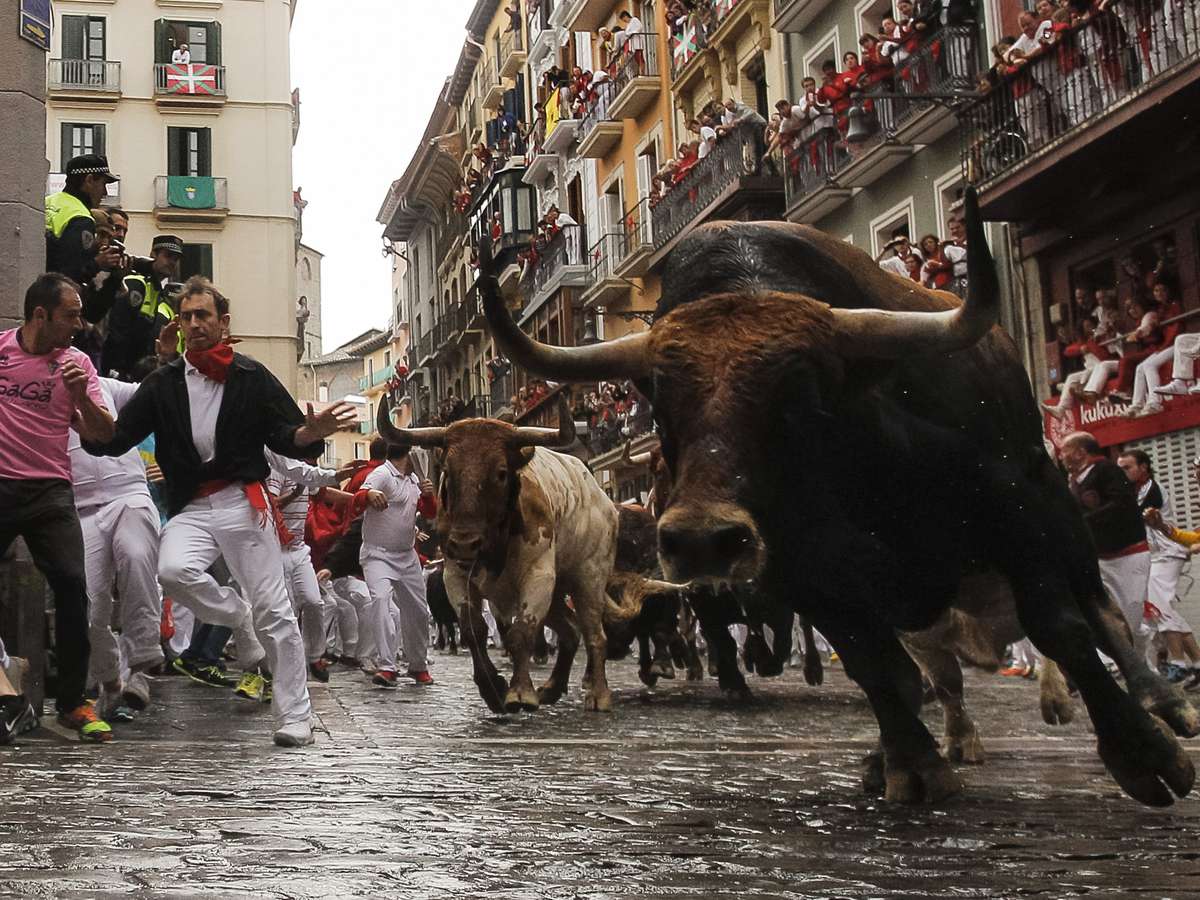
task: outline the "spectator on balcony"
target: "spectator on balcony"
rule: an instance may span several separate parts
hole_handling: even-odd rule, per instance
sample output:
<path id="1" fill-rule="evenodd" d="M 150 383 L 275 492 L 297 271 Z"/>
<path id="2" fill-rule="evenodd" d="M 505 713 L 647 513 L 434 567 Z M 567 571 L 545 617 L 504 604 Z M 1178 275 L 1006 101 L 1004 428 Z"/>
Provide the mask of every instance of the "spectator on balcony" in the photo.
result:
<path id="1" fill-rule="evenodd" d="M 876 259 L 882 269 L 905 278 L 909 278 L 909 270 L 906 261 L 907 257 L 914 252 L 909 239 L 906 226 L 900 226 L 892 231 L 891 238 L 886 244 Z"/>
<path id="2" fill-rule="evenodd" d="M 1042 83 L 1034 76 L 1036 72 L 1043 71 L 1042 45 L 1038 38 L 1041 23 L 1035 13 L 1023 12 L 1018 19 L 1022 30 L 1008 53 L 1008 68 L 1006 72 L 1017 115 L 1030 150 L 1037 150 L 1050 139 L 1050 110 L 1047 94 Z"/>
<path id="3" fill-rule="evenodd" d="M 1173 298 L 1169 286 L 1163 282 L 1157 282 L 1153 289 L 1153 298 L 1161 331 L 1161 336 L 1153 352 L 1138 364 L 1135 371 L 1131 407 L 1125 412 L 1126 416 L 1148 416 L 1162 412 L 1160 367 L 1175 358 L 1174 346 L 1181 330 L 1181 324 L 1170 320 L 1182 314 L 1182 308 Z"/>
<path id="4" fill-rule="evenodd" d="M 1162 24 L 1162 34 L 1175 59 L 1194 55 L 1200 45 L 1200 5 L 1194 0 L 1164 0 L 1160 11 Z M 1172 58 L 1168 57 L 1168 62 L 1173 62 Z"/>
<path id="5" fill-rule="evenodd" d="M 698 137 L 696 155 L 698 160 L 704 160 L 716 145 L 717 133 L 712 124 L 711 119 L 707 116 L 692 118 L 688 125 L 689 130 Z"/>
<path id="6" fill-rule="evenodd" d="M 505 32 L 515 33 L 519 35 L 522 31 L 522 19 L 520 7 L 520 0 L 511 0 L 505 11 L 510 20 L 509 25 Z"/>
<path id="7" fill-rule="evenodd" d="M 924 260 L 920 274 L 920 282 L 930 289 L 949 290 L 953 281 L 953 264 L 945 256 L 943 243 L 935 234 L 927 234 L 920 239 L 919 244 Z"/>
<path id="8" fill-rule="evenodd" d="M 968 277 L 967 252 L 967 238 L 965 224 L 961 218 L 956 217 L 949 222 L 950 239 L 942 244 L 943 255 L 952 265 L 952 280 L 950 289 L 960 297 L 965 299 L 967 290 Z"/>
<path id="9" fill-rule="evenodd" d="M 758 112 L 744 103 L 731 97 L 726 99 L 722 106 L 720 124 L 716 126 L 716 134 L 721 137 L 735 130 L 737 126 L 746 123 L 758 126 L 764 125 L 765 121 Z"/>
<path id="10" fill-rule="evenodd" d="M 850 92 L 854 87 L 853 82 L 837 71 L 836 63 L 832 60 L 827 60 L 822 63 L 822 84 L 817 94 L 820 101 L 829 105 L 840 133 L 844 135 L 848 127 L 848 113 L 851 106 Z"/>
<path id="11" fill-rule="evenodd" d="M 899 26 L 894 17 L 889 15 L 882 16 L 878 37 L 880 54 L 889 59 L 894 65 L 898 64 L 896 56 L 897 52 L 900 48 L 899 37 L 900 33 Z"/>
<path id="12" fill-rule="evenodd" d="M 641 19 L 627 11 L 622 11 L 618 16 L 620 27 L 619 33 L 615 36 L 618 52 L 625 52 L 633 66 L 633 74 L 641 74 L 645 72 L 645 26 Z"/>
<path id="13" fill-rule="evenodd" d="M 1157 309 L 1151 308 L 1141 299 L 1134 297 L 1126 301 L 1129 319 L 1138 323 L 1135 329 L 1125 336 L 1116 385 L 1110 394 L 1113 399 L 1126 404 L 1131 404 L 1137 366 L 1159 350 L 1164 336 Z"/>
<path id="14" fill-rule="evenodd" d="M 1060 394 L 1057 403 L 1044 402 L 1040 405 L 1044 410 L 1060 420 L 1066 417 L 1069 410 L 1078 403 L 1100 364 L 1108 364 L 1096 379 L 1098 383 L 1093 389 L 1098 391 L 1116 370 L 1118 363 L 1114 360 L 1110 350 L 1095 340 L 1096 321 L 1092 316 L 1083 317 L 1080 325 L 1079 340 L 1065 347 L 1063 353 L 1067 358 L 1083 360 L 1083 369 L 1068 376 L 1058 387 Z"/>
<path id="15" fill-rule="evenodd" d="M 187 65 L 191 63 L 190 50 L 188 44 L 184 43 L 178 46 L 172 53 L 171 62 L 178 65 Z"/>
<path id="16" fill-rule="evenodd" d="M 1057 107 L 1065 117 L 1068 128 L 1076 126 L 1094 114 L 1097 89 L 1086 59 L 1080 50 L 1077 38 L 1077 29 L 1072 23 L 1072 12 L 1065 7 L 1054 11 L 1051 16 L 1051 31 L 1044 43 L 1051 48 L 1057 68 L 1054 98 Z"/>
<path id="17" fill-rule="evenodd" d="M 893 55 L 894 64 L 900 69 L 920 46 L 930 27 L 928 21 L 916 17 L 913 0 L 898 0 L 896 5 L 897 15 L 896 19 L 897 29 L 896 38 L 899 45 Z M 900 75 L 901 89 L 907 91 L 912 87 L 914 82 L 911 73 L 907 75 L 902 71 Z"/>
<path id="18" fill-rule="evenodd" d="M 859 44 L 862 56 L 862 76 L 858 84 L 865 90 L 869 90 L 883 84 L 884 89 L 890 89 L 895 71 L 892 59 L 882 52 L 882 44 L 879 38 L 875 35 L 867 33 L 862 35 L 859 40 Z"/>

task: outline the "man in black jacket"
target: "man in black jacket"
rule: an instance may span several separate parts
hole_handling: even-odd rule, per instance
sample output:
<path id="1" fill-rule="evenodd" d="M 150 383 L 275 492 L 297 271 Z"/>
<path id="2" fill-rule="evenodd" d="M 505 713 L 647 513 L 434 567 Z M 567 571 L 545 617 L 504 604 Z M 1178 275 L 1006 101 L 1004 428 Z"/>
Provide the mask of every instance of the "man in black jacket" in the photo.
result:
<path id="1" fill-rule="evenodd" d="M 1132 631 L 1135 649 L 1144 655 L 1150 633 L 1142 627 L 1150 570 L 1151 558 L 1136 489 L 1119 466 L 1104 456 L 1094 436 L 1086 432 L 1075 432 L 1065 438 L 1061 446 L 1061 458 L 1070 475 L 1070 489 L 1080 505 L 1098 553 L 1101 578 L 1107 591 L 1121 609 Z"/>
<path id="2" fill-rule="evenodd" d="M 262 364 L 234 352 L 223 339 L 230 321 L 228 300 L 205 278 L 191 278 L 182 292 L 178 317 L 186 348 L 184 356 L 150 374 L 122 410 L 113 440 L 102 444 L 85 442 L 85 450 L 96 455 L 120 455 L 152 433 L 156 435 L 156 459 L 165 479 L 169 520 L 162 532 L 158 575 L 166 596 L 192 610 L 199 620 L 236 629 L 251 617 L 274 675 L 273 708 L 276 721 L 275 743 L 285 747 L 312 744 L 311 709 L 306 685 L 307 669 L 300 633 L 285 589 L 279 539 L 263 483 L 268 473 L 263 446 L 290 458 L 304 458 L 322 453 L 324 438 L 355 419 L 354 407 L 340 402 L 319 414 L 301 412 L 287 392 Z M 206 570 L 221 555 L 250 603 L 231 588 L 219 585 Z"/>

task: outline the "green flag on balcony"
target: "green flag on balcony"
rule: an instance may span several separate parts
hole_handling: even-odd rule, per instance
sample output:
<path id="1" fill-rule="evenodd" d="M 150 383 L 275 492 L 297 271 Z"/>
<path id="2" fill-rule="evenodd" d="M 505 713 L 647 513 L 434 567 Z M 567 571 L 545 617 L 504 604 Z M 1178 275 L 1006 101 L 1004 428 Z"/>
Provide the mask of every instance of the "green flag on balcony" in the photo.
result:
<path id="1" fill-rule="evenodd" d="M 168 176 L 167 197 L 169 206 L 182 208 L 199 209 L 214 208 L 216 204 L 215 182 L 211 176 Z"/>

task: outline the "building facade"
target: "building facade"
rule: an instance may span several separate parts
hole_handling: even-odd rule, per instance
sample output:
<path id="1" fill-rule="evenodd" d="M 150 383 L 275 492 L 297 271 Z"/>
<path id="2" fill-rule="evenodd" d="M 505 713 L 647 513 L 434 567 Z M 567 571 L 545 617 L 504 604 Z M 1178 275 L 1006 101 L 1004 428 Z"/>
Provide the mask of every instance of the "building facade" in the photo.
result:
<path id="1" fill-rule="evenodd" d="M 298 101 L 290 83 L 289 34 L 294 3 L 283 0 L 255 2 L 125 0 L 115 3 L 63 0 L 54 4 L 53 45 L 49 62 L 46 137 L 51 166 L 49 190 L 58 190 L 66 160 L 85 152 L 105 153 L 121 180 L 110 200 L 130 213 L 129 251 L 145 255 L 155 233 L 176 233 L 186 242 L 182 274 L 209 276 L 232 299 L 233 331 L 244 351 L 265 363 L 290 390 L 297 387 L 297 361 L 303 353 L 296 316 L 299 207 L 292 192 L 291 151 L 298 126 Z"/>
<path id="2" fill-rule="evenodd" d="M 321 263 L 323 254 L 301 242 L 296 261 L 296 325 L 297 343 L 296 352 L 299 359 L 319 357 L 322 353 Z"/>

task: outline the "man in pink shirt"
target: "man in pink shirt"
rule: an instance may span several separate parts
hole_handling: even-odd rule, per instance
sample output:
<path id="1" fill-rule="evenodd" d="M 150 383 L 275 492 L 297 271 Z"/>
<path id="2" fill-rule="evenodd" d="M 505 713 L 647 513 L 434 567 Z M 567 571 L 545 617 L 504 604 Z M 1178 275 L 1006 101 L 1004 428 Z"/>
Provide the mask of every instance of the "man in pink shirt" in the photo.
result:
<path id="1" fill-rule="evenodd" d="M 112 437 L 115 424 L 105 405 L 95 368 L 83 352 L 70 346 L 73 335 L 82 328 L 82 305 L 77 284 L 61 274 L 43 274 L 30 286 L 25 297 L 23 326 L 0 333 L 0 555 L 18 536 L 24 538 L 34 562 L 54 591 L 59 676 L 56 702 L 60 723 L 76 730 L 84 741 L 108 741 L 112 731 L 83 698 L 89 658 L 87 601 L 82 534 L 74 504 L 68 450 L 68 432 L 72 428 L 89 440 L 106 440 Z"/>

